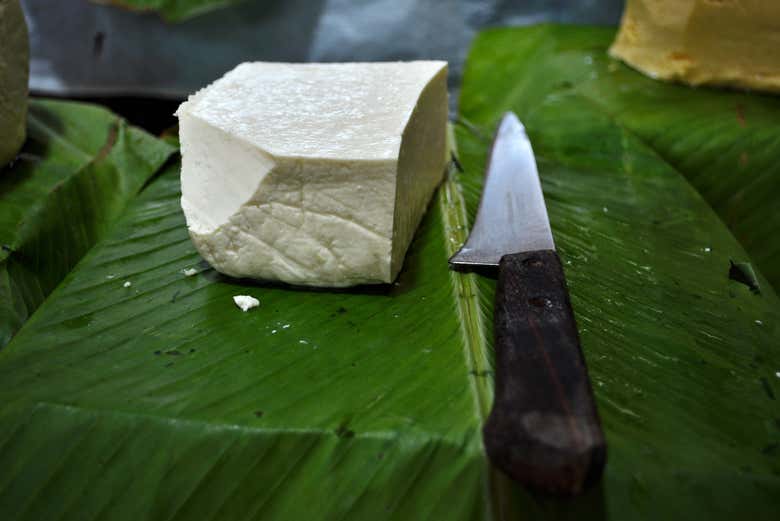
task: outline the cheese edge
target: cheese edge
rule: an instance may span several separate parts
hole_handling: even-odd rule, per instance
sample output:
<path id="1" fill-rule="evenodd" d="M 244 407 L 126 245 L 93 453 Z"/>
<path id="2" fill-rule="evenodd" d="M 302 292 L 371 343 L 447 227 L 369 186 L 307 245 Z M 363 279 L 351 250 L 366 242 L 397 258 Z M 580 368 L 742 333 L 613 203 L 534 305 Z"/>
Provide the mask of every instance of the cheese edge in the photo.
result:
<path id="1" fill-rule="evenodd" d="M 401 271 L 407 253 L 432 198 L 446 171 L 447 151 L 448 94 L 447 87 L 448 65 L 444 62 L 421 91 L 416 103 L 409 116 L 403 132 L 398 157 L 396 180 L 396 191 L 394 195 L 393 232 L 390 269 L 386 282 L 392 282 Z M 424 137 L 433 133 L 433 142 L 418 143 L 414 140 L 425 141 Z M 430 108 L 428 105 L 432 105 L 433 113 L 422 113 Z M 406 204 L 411 206 L 406 213 Z M 422 134 L 422 139 L 414 134 Z"/>

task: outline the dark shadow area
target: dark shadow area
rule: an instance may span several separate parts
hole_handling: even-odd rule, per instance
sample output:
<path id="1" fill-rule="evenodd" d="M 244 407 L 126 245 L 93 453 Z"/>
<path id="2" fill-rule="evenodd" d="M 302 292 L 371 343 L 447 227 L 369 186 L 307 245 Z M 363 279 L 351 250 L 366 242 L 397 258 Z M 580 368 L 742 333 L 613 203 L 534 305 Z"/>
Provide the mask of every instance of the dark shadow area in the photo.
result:
<path id="1" fill-rule="evenodd" d="M 580 495 L 569 497 L 555 496 L 531 491 L 511 479 L 491 464 L 490 470 L 491 490 L 494 511 L 496 519 L 517 519 L 519 515 L 523 519 L 546 519 L 558 521 L 581 521 L 585 519 L 592 521 L 598 521 L 607 519 L 606 494 L 603 481 L 595 482 Z"/>
<path id="2" fill-rule="evenodd" d="M 759 294 L 761 293 L 758 279 L 752 267 L 751 263 L 747 262 L 738 262 L 730 261 L 730 265 L 728 275 L 729 279 L 745 285 L 755 294 Z"/>
<path id="3" fill-rule="evenodd" d="M 532 497 L 548 519 L 579 521 L 583 519 L 594 520 L 603 520 L 607 518 L 604 484 L 600 481 L 579 495 L 572 497 L 554 497 L 533 493 Z"/>
<path id="4" fill-rule="evenodd" d="M 177 124 L 178 120 L 174 114 L 182 100 L 174 99 L 161 99 L 130 97 L 91 97 L 87 98 L 68 98 L 73 100 L 97 104 L 105 107 L 124 118 L 132 125 L 142 128 L 153 135 L 158 136 L 164 131 Z"/>
<path id="5" fill-rule="evenodd" d="M 478 275 L 493 279 L 498 279 L 498 266 L 480 266 L 476 265 L 468 266 L 449 264 L 449 269 L 456 272 L 463 273 L 474 273 Z"/>

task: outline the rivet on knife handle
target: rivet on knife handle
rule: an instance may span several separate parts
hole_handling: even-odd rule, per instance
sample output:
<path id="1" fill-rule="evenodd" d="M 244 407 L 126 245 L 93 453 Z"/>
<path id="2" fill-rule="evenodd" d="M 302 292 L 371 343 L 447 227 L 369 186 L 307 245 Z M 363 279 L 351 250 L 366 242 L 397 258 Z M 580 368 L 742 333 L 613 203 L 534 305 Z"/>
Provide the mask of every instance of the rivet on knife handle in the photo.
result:
<path id="1" fill-rule="evenodd" d="M 561 264 L 557 254 L 552 249 L 504 255 L 500 260 L 495 310 L 496 381 L 494 406 L 483 430 L 485 447 L 492 462 L 512 478 L 532 488 L 548 492 L 567 495 L 576 494 L 601 476 L 606 457 L 606 447 L 591 389 Z"/>

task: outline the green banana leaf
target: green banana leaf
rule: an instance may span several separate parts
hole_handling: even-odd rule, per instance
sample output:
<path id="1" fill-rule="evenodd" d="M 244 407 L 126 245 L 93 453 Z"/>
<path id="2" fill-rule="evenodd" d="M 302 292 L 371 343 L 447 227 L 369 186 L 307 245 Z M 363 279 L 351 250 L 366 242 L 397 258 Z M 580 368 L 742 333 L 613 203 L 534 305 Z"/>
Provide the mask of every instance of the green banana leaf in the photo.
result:
<path id="1" fill-rule="evenodd" d="M 169 22 L 176 23 L 207 13 L 211 11 L 244 1 L 245 0 L 91 0 L 96 3 L 109 4 L 134 11 L 147 12 L 156 12 L 164 19 Z"/>
<path id="2" fill-rule="evenodd" d="M 60 515 L 82 519 L 110 508 L 110 518 L 284 519 L 329 518 L 344 514 L 356 519 L 423 516 L 438 519 L 472 519 L 486 516 L 483 457 L 479 430 L 482 405 L 473 389 L 482 366 L 466 362 L 467 345 L 452 285 L 455 278 L 446 270 L 446 229 L 439 208 L 429 214 L 397 285 L 344 292 L 299 290 L 227 280 L 202 265 L 189 240 L 180 209 L 177 164 L 150 185 L 128 211 L 112 234 L 87 255 L 0 355 L 0 403 L 6 404 L 6 416 L 0 420 L 0 464 L 9 470 L 0 480 L 0 512 L 11 512 L 10 519 L 37 519 Z M 230 299 L 235 294 L 252 294 L 262 301 L 259 309 L 243 314 Z M 180 270 L 196 266 L 200 274 L 186 278 Z"/>
<path id="3" fill-rule="evenodd" d="M 488 104 L 483 99 L 507 60 L 491 62 L 495 55 L 479 56 L 479 42 L 467 66 L 461 102 L 463 124 L 456 129 L 464 173 L 451 173 L 438 192 L 412 246 L 397 284 L 337 291 L 294 288 L 224 278 L 202 263 L 189 241 L 179 206 L 178 164 L 172 164 L 132 201 L 117 223 L 70 272 L 0 354 L 0 511 L 8 519 L 309 519 L 728 518 L 775 519 L 780 495 L 780 408 L 776 399 L 780 361 L 777 295 L 759 273 L 760 294 L 729 277 L 730 261 L 748 261 L 746 251 L 677 170 L 628 130 L 575 93 L 554 93 L 525 111 L 514 99 L 523 99 L 524 77 L 517 76 Z M 585 351 L 610 448 L 604 483 L 572 502 L 531 496 L 488 467 L 479 430 L 492 401 L 491 330 L 493 280 L 447 271 L 446 257 L 462 242 L 477 205 L 489 135 L 502 110 L 517 109 L 534 141 L 558 249 L 564 262 Z M 512 33 L 519 53 L 551 35 L 551 28 Z M 230 300 L 236 294 L 251 294 L 262 301 L 258 308 L 243 314 Z M 181 270 L 194 267 L 199 273 L 187 278 Z"/>
<path id="4" fill-rule="evenodd" d="M 674 91 L 681 100 L 676 106 L 678 126 L 697 119 L 695 137 L 712 136 L 719 146 L 707 144 L 711 156 L 697 159 L 703 164 L 715 164 L 732 145 L 720 118 L 725 98 L 751 107 L 771 109 L 776 100 L 742 94 L 687 90 L 681 87 L 650 82 L 603 55 L 612 31 L 598 28 L 547 25 L 528 28 L 491 30 L 478 36 L 467 60 L 460 104 L 462 126 L 458 129 L 461 162 L 467 173 L 459 178 L 467 206 L 473 212 L 477 205 L 490 133 L 504 111 L 514 110 L 524 122 L 536 152 L 554 234 L 565 268 L 583 345 L 609 445 L 609 459 L 602 485 L 604 517 L 619 519 L 775 518 L 780 504 L 780 407 L 776 398 L 780 383 L 780 353 L 777 294 L 759 274 L 760 293 L 729 277 L 733 262 L 748 261 L 747 253 L 684 178 L 675 161 L 668 161 L 657 143 L 648 143 L 643 134 L 684 133 L 672 127 L 673 112 L 648 101 L 668 99 Z M 645 112 L 658 117 L 644 121 L 629 111 L 632 94 Z M 480 278 L 481 298 L 492 299 L 493 283 Z M 625 113 L 604 109 L 617 98 L 624 102 Z M 750 145 L 737 125 L 735 133 L 740 145 Z M 769 156 L 771 151 L 750 150 L 760 157 Z M 567 514 L 590 516 L 575 507 Z M 599 79 L 612 73 L 614 80 Z"/>
<path id="5" fill-rule="evenodd" d="M 122 120 L 105 109 L 78 103 L 32 100 L 27 119 L 27 140 L 17 160 L 0 172 L 0 340 L 1 350 L 27 318 L 104 233 L 126 205 L 175 149 L 140 130 L 129 126 Z"/>
<path id="6" fill-rule="evenodd" d="M 623 129 L 651 149 L 689 181 L 727 224 L 775 288 L 780 287 L 780 218 L 777 201 L 780 182 L 780 97 L 725 90 L 701 89 L 655 81 L 608 57 L 606 51 L 614 37 L 614 28 L 548 26 L 529 30 L 517 29 L 489 31 L 482 34 L 475 43 L 468 63 L 473 75 L 491 79 L 479 85 L 479 92 L 463 97 L 465 114 L 495 111 L 498 107 L 512 107 L 525 115 L 550 98 L 574 96 L 591 110 L 611 118 Z"/>

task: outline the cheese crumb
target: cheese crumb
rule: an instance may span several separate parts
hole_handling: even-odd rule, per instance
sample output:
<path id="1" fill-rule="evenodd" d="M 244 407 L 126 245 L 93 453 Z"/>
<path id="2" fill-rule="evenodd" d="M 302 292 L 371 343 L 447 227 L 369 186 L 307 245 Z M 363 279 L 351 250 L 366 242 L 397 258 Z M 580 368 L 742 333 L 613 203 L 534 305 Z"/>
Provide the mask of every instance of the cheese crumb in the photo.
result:
<path id="1" fill-rule="evenodd" d="M 244 312 L 247 312 L 248 310 L 259 306 L 260 303 L 258 299 L 248 295 L 237 295 L 232 297 L 235 304 L 237 306 Z"/>
<path id="2" fill-rule="evenodd" d="M 123 283 L 123 287 L 125 288 L 129 288 L 132 284 L 130 281 L 126 281 Z"/>
<path id="3" fill-rule="evenodd" d="M 182 270 L 183 274 L 188 277 L 196 275 L 198 272 L 198 270 L 194 268 L 186 268 Z"/>

